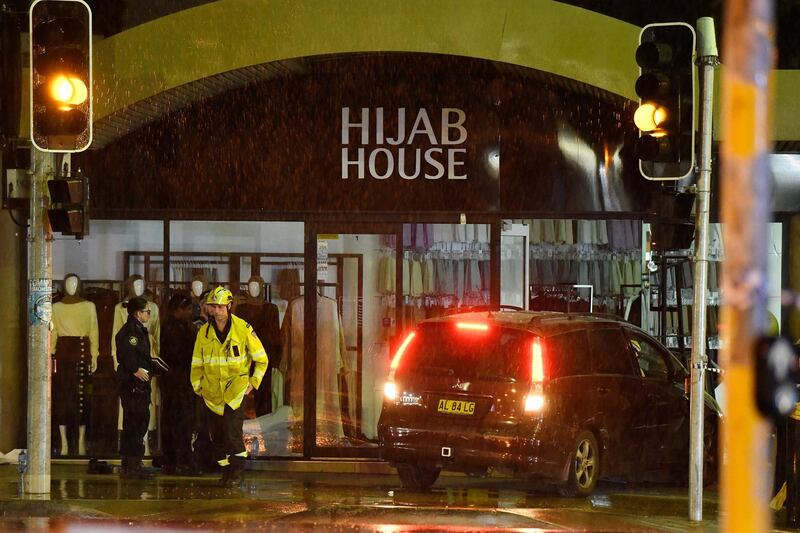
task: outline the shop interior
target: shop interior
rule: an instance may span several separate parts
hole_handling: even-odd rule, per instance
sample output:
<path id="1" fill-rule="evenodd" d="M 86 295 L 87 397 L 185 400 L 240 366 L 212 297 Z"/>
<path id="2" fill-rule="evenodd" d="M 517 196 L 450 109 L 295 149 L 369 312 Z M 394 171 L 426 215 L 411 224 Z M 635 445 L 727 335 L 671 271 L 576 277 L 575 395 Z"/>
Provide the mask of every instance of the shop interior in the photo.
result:
<path id="1" fill-rule="evenodd" d="M 422 320 L 464 310 L 487 308 L 492 303 L 492 224 L 450 224 L 422 223 L 390 224 L 350 233 L 322 233 L 326 225 L 316 225 L 313 238 L 304 222 L 95 220 L 90 235 L 82 240 L 60 239 L 53 242 L 53 413 L 53 457 L 113 457 L 117 453 L 120 411 L 116 390 L 113 337 L 126 318 L 120 302 L 142 294 L 154 309 L 148 328 L 154 355 L 158 355 L 160 324 L 165 320 L 168 295 L 180 290 L 194 301 L 193 320 L 201 324 L 200 295 L 211 286 L 224 285 L 234 292 L 233 313 L 250 321 L 266 348 L 271 362 L 262 386 L 245 400 L 245 440 L 252 457 L 375 456 L 376 428 L 395 337 Z M 642 327 L 677 352 L 688 355 L 691 333 L 692 250 L 661 252 L 649 250 L 650 225 L 639 220 L 506 219 L 500 223 L 499 300 L 503 307 L 541 311 L 586 312 L 609 314 Z M 719 262 L 725 254 L 719 225 L 712 225 L 709 274 L 709 352 L 713 361 L 720 342 L 717 327 L 720 292 Z M 770 309 L 780 323 L 782 225 L 771 225 L 770 262 Z M 155 384 L 146 454 L 158 456 L 161 445 L 162 406 Z M 316 349 L 308 355 L 305 324 L 306 290 L 316 280 Z M 313 363 L 315 379 L 309 379 L 303 369 L 308 360 Z M 316 242 L 316 253 L 309 257 L 309 238 Z M 313 427 L 303 421 L 312 415 Z"/>

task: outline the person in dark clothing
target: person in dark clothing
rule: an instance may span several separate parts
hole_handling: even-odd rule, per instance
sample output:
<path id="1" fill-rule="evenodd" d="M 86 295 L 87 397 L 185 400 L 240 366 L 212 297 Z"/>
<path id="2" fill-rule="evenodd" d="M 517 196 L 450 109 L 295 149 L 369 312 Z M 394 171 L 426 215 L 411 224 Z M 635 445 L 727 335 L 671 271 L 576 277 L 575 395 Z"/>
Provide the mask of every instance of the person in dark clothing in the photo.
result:
<path id="1" fill-rule="evenodd" d="M 171 368 L 161 379 L 162 387 L 163 431 L 164 473 L 188 474 L 195 471 L 192 455 L 192 435 L 194 430 L 195 395 L 190 382 L 190 375 L 193 349 L 197 332 L 191 321 L 192 315 L 192 301 L 186 294 L 176 293 L 168 301 L 167 318 L 161 325 L 160 348 L 160 355 Z"/>
<path id="2" fill-rule="evenodd" d="M 150 475 L 142 466 L 142 458 L 144 454 L 144 438 L 147 432 L 149 420 L 149 409 L 151 389 L 150 380 L 153 369 L 151 359 L 151 350 L 148 333 L 145 327 L 150 313 L 145 298 L 133 297 L 127 303 L 128 317 L 127 321 L 115 336 L 115 341 L 118 363 L 117 376 L 119 392 L 123 411 L 123 426 L 120 447 L 122 466 L 121 473 L 123 477 L 134 478 L 144 478 Z"/>

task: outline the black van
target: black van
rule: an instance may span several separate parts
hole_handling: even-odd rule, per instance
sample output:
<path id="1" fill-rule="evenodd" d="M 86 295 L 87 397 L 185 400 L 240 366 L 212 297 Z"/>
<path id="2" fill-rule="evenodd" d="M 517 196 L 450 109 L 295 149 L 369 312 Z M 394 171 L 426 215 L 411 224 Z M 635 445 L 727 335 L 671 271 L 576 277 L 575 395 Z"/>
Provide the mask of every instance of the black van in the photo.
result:
<path id="1" fill-rule="evenodd" d="M 685 385 L 687 371 L 669 351 L 642 330 L 621 321 L 590 315 L 542 312 L 500 311 L 462 314 L 424 321 L 404 338 L 392 361 L 378 428 L 382 457 L 396 466 L 403 486 L 416 491 L 429 488 L 443 469 L 482 475 L 494 468 L 555 485 L 565 495 L 589 495 L 600 477 L 639 481 L 674 481 L 688 478 L 689 408 Z M 713 398 L 706 394 L 706 480 L 716 476 L 716 436 L 720 411 Z"/>

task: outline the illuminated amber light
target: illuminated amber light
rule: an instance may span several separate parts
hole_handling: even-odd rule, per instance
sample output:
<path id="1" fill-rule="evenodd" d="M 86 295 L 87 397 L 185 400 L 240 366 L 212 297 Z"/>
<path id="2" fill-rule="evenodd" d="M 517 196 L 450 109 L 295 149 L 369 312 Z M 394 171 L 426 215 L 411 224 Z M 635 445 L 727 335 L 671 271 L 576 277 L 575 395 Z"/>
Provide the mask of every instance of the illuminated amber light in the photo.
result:
<path id="1" fill-rule="evenodd" d="M 85 83 L 78 78 L 59 75 L 54 78 L 49 86 L 49 92 L 51 97 L 60 104 L 58 109 L 67 111 L 71 109 L 75 106 L 80 105 L 86 101 L 88 97 L 88 89 Z"/>
<path id="2" fill-rule="evenodd" d="M 634 122 L 638 129 L 649 132 L 655 130 L 666 121 L 668 114 L 665 108 L 648 103 L 639 106 L 634 115 Z"/>

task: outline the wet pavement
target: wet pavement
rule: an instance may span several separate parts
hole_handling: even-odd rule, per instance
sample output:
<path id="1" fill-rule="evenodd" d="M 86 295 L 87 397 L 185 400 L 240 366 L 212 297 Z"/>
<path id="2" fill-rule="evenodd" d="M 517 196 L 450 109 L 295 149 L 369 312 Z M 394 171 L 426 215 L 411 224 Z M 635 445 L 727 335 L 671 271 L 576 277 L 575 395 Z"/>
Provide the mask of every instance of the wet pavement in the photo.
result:
<path id="1" fill-rule="evenodd" d="M 717 531 L 718 504 L 715 491 L 708 491 L 705 506 L 707 521 L 698 524 L 687 521 L 686 488 L 603 484 L 592 498 L 569 499 L 534 490 L 521 481 L 502 477 L 480 479 L 459 475 L 442 475 L 430 493 L 415 493 L 403 490 L 396 475 L 382 475 L 248 471 L 241 489 L 217 488 L 215 476 L 181 477 L 160 475 L 147 481 L 121 480 L 115 475 L 88 475 L 81 465 L 53 465 L 52 490 L 49 501 L 20 499 L 16 466 L 4 465 L 0 467 L 0 531 L 48 531 L 83 532 L 128 530 L 141 531 L 272 531 L 295 530 L 334 531 L 548 531 L 571 530 L 600 531 Z"/>

